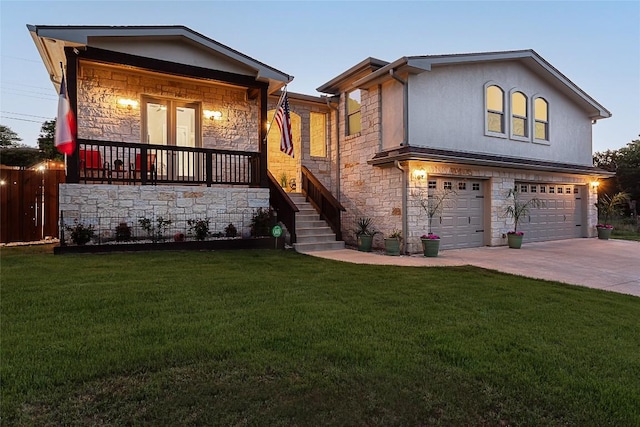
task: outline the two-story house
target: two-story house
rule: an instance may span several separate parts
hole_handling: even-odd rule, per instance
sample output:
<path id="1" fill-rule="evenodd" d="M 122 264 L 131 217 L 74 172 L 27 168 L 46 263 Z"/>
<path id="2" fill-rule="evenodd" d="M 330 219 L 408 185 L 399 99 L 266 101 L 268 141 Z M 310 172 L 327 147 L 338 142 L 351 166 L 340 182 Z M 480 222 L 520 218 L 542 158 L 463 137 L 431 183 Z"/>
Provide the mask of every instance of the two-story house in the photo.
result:
<path id="1" fill-rule="evenodd" d="M 504 214 L 505 196 L 508 189 L 516 188 L 524 198 L 535 197 L 544 202 L 540 209 L 533 209 L 522 227 L 528 241 L 536 241 L 593 236 L 597 219 L 594 205 L 597 195 L 595 184 L 604 172 L 593 167 L 591 126 L 598 120 L 611 116 L 608 111 L 532 50 L 452 55 L 404 57 L 390 63 L 370 57 L 320 87 L 318 91 L 339 97 L 340 129 L 337 135 L 339 199 L 347 210 L 342 224 L 351 224 L 358 216 L 372 217 L 376 227 L 385 234 L 397 228 L 402 230 L 408 252 L 419 252 L 419 236 L 427 232 L 427 217 L 419 203 L 417 195 L 452 191 L 443 211 L 434 221 L 433 230 L 442 237 L 442 248 L 506 245 L 506 235 L 513 226 Z"/>
<path id="2" fill-rule="evenodd" d="M 320 96 L 289 93 L 295 157 L 279 152 L 279 133 L 268 131 L 281 90 L 293 77 L 183 26 L 125 27 L 64 26 L 27 26 L 57 90 L 65 73 L 71 107 L 77 118 L 77 150 L 67 158 L 67 181 L 60 185 L 60 208 L 67 222 L 73 218 L 94 219 L 111 231 L 119 224 L 150 214 L 176 218 L 211 217 L 213 232 L 232 221 L 244 235 L 248 230 L 253 210 L 273 206 L 301 251 L 319 248 L 312 243 L 342 240 L 355 244 L 354 223 L 360 217 L 372 217 L 375 227 L 384 233 L 402 229 L 406 252 L 419 252 L 427 220 L 415 195 L 454 190 L 442 213 L 434 220 L 434 232 L 442 236 L 442 248 L 504 245 L 510 224 L 503 212 L 506 190 L 516 187 L 524 197 L 539 197 L 545 205 L 532 211 L 523 228 L 529 241 L 593 236 L 596 219 L 594 182 L 606 173 L 591 166 L 591 125 L 611 114 L 532 50 L 456 55 L 404 57 L 390 63 L 370 57 L 319 87 Z M 314 209 L 328 225 L 318 223 Z"/>

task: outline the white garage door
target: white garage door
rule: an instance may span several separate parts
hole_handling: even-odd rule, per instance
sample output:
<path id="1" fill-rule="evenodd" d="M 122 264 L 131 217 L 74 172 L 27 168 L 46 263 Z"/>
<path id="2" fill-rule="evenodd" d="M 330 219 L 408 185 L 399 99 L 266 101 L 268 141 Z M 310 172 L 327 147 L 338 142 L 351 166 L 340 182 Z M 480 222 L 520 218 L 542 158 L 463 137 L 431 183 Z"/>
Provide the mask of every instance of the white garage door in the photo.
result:
<path id="1" fill-rule="evenodd" d="M 433 218 L 433 232 L 441 237 L 441 249 L 477 247 L 484 245 L 484 186 L 481 180 L 466 179 L 436 178 L 428 182 L 430 191 L 442 192 L 449 190 L 455 191 L 445 203 L 442 215 Z"/>
<path id="2" fill-rule="evenodd" d="M 582 196 L 585 186 L 536 183 L 515 183 L 522 197 L 530 199 L 534 197 L 542 200 L 542 206 L 538 208 L 531 208 L 528 217 L 524 219 L 519 229 L 524 232 L 526 241 L 541 241 L 556 240 L 582 237 Z"/>

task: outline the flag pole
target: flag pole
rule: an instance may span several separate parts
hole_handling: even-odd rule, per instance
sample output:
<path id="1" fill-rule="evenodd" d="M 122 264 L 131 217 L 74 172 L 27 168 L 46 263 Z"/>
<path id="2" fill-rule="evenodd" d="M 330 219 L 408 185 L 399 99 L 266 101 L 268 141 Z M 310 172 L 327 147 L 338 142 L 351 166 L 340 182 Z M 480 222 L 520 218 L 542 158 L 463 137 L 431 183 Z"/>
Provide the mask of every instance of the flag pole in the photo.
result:
<path id="1" fill-rule="evenodd" d="M 281 105 L 283 101 L 285 95 L 287 91 L 287 85 L 285 85 L 283 89 L 275 109 L 274 114 L 271 120 L 268 124 L 267 128 L 267 132 L 265 135 L 264 140 L 263 142 L 267 141 L 268 135 L 269 133 L 276 115 L 275 112 L 277 112 Z"/>

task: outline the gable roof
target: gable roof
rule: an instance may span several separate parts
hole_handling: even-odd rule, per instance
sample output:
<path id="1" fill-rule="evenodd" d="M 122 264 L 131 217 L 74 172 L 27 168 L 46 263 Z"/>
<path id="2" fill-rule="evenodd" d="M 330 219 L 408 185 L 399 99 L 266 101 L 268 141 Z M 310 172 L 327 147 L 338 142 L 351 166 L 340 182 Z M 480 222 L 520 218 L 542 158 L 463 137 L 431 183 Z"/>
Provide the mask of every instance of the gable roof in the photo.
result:
<path id="1" fill-rule="evenodd" d="M 340 93 L 342 87 L 343 87 L 351 81 L 361 78 L 389 64 L 388 62 L 372 57 L 368 57 L 331 80 L 316 89 L 317 91 L 336 95 Z"/>
<path id="2" fill-rule="evenodd" d="M 54 83 L 59 83 L 61 79 L 61 71 L 59 63 L 66 63 L 64 47 L 82 48 L 94 45 L 101 48 L 107 42 L 111 49 L 116 49 L 123 53 L 132 53 L 127 49 L 132 40 L 152 42 L 176 42 L 199 49 L 203 56 L 211 56 L 228 62 L 234 72 L 252 76 L 258 81 L 269 82 L 269 92 L 275 91 L 293 80 L 293 77 L 203 35 L 184 26 L 56 26 L 26 25 Z M 167 58 L 157 57 L 157 52 L 149 52 L 152 56 L 156 55 L 155 59 L 167 60 Z"/>
<path id="3" fill-rule="evenodd" d="M 439 55 L 413 56 L 406 56 L 385 65 L 353 82 L 347 89 L 356 88 L 367 88 L 391 78 L 390 72 L 406 72 L 412 74 L 418 74 L 429 71 L 434 67 L 451 65 L 507 61 L 519 61 L 529 69 L 579 105 L 595 120 L 611 117 L 611 112 L 601 105 L 533 50 L 522 50 L 474 53 Z"/>

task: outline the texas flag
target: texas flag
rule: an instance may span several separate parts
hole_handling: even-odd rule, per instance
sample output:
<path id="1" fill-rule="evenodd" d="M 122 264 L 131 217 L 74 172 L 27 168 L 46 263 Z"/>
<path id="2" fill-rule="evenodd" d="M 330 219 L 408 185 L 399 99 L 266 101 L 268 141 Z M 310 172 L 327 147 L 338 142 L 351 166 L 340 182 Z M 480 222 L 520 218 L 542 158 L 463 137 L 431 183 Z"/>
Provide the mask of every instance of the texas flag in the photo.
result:
<path id="1" fill-rule="evenodd" d="M 58 109 L 55 133 L 55 146 L 57 150 L 63 154 L 70 155 L 75 151 L 75 129 L 76 125 L 74 116 L 71 110 L 64 77 L 63 75 L 60 88 Z"/>

